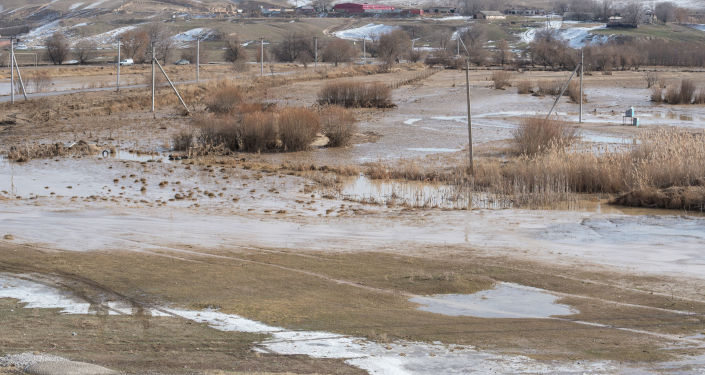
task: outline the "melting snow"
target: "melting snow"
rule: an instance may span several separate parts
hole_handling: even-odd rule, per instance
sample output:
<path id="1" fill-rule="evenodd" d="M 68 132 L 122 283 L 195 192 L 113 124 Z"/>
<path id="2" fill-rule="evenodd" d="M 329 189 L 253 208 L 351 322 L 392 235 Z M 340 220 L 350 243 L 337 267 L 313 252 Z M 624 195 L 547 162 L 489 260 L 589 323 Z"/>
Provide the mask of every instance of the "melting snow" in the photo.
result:
<path id="1" fill-rule="evenodd" d="M 70 12 L 80 7 L 85 3 L 81 2 L 76 2 L 78 3 L 74 3 L 68 8 Z"/>
<path id="2" fill-rule="evenodd" d="M 337 37 L 341 39 L 352 40 L 359 40 L 363 39 L 372 40 L 377 39 L 381 35 L 386 34 L 399 28 L 395 26 L 390 26 L 382 24 L 375 24 L 371 23 L 361 27 L 339 31 L 332 33 Z"/>
<path id="3" fill-rule="evenodd" d="M 84 9 L 94 9 L 99 6 L 106 2 L 108 0 L 99 0 L 85 7 Z"/>
<path id="4" fill-rule="evenodd" d="M 562 28 L 562 26 L 569 23 L 571 24 L 574 22 L 551 22 L 548 26 L 540 28 L 532 28 L 524 32 L 520 35 L 521 41 L 527 44 L 533 42 L 539 32 L 550 30 L 556 30 L 559 38 L 566 40 L 571 48 L 581 48 L 587 45 L 594 44 L 602 44 L 607 42 L 612 37 L 608 35 L 602 35 L 592 34 L 591 31 L 605 29 L 606 25 L 602 25 L 587 27 L 574 27 Z"/>

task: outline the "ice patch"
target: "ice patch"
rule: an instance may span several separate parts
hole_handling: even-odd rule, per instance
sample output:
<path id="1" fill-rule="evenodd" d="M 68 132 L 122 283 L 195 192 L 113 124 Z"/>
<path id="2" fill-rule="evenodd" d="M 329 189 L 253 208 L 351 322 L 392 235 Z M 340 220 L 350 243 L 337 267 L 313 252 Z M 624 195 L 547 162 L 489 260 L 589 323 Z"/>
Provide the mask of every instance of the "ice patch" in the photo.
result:
<path id="1" fill-rule="evenodd" d="M 688 27 L 702 31 L 704 31 L 705 33 L 705 24 L 691 24 L 686 26 L 688 26 Z"/>
<path id="2" fill-rule="evenodd" d="M 379 36 L 390 32 L 399 28 L 395 26 L 390 26 L 382 24 L 377 24 L 371 23 L 364 26 L 357 28 L 350 29 L 334 32 L 333 35 L 341 39 L 352 40 L 359 40 L 363 39 L 372 40 L 379 38 Z"/>
<path id="3" fill-rule="evenodd" d="M 417 122 L 421 121 L 422 119 L 415 118 L 413 119 L 408 119 L 403 122 L 406 125 L 412 125 Z"/>
<path id="4" fill-rule="evenodd" d="M 72 295 L 65 294 L 54 288 L 37 283 L 28 281 L 21 279 L 0 275 L 0 298 L 11 298 L 19 300 L 26 304 L 25 308 L 56 308 L 61 309 L 61 313 L 68 314 L 89 314 L 90 304 L 77 300 Z"/>
<path id="5" fill-rule="evenodd" d="M 78 3 L 74 3 L 68 8 L 70 12 L 71 11 L 75 10 L 80 7 L 85 3 L 83 2 L 76 2 Z"/>
<path id="6" fill-rule="evenodd" d="M 560 315 L 569 315 L 578 313 L 569 306 L 556 303 L 557 297 L 544 290 L 512 283 L 500 283 L 493 289 L 470 294 L 454 294 L 414 297 L 409 301 L 423 305 L 417 309 L 424 311 L 451 316 L 470 316 L 484 318 L 547 318 Z"/>

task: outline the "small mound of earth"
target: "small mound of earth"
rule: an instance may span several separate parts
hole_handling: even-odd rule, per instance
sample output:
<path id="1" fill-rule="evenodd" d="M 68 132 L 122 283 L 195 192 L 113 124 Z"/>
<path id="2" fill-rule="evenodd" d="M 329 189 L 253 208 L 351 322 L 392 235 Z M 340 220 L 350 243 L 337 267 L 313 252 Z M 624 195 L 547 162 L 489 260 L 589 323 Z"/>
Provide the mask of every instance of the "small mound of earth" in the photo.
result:
<path id="1" fill-rule="evenodd" d="M 28 366 L 25 370 L 26 373 L 37 375 L 109 375 L 118 374 L 117 372 L 103 367 L 87 363 L 68 361 L 64 360 L 62 361 L 47 361 L 38 363 Z"/>

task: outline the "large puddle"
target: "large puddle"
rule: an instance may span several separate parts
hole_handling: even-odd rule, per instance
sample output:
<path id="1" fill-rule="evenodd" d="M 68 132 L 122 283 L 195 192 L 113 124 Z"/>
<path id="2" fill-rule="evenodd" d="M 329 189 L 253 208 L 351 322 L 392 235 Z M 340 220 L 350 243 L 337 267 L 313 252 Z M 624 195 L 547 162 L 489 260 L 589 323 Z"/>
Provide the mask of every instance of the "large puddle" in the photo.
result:
<path id="1" fill-rule="evenodd" d="M 410 301 L 421 305 L 418 309 L 423 311 L 452 316 L 469 316 L 483 318 L 549 318 L 555 316 L 569 315 L 577 313 L 571 306 L 556 303 L 557 297 L 544 290 L 512 283 L 498 283 L 495 288 L 471 294 L 455 294 L 413 297 Z"/>
<path id="2" fill-rule="evenodd" d="M 267 340 L 255 344 L 255 350 L 264 353 L 274 353 L 282 355 L 305 355 L 315 358 L 343 359 L 346 363 L 364 370 L 371 374 L 467 374 L 472 373 L 485 374 L 492 373 L 551 374 L 555 373 L 570 374 L 591 374 L 620 373 L 624 368 L 616 363 L 604 361 L 596 362 L 583 361 L 571 363 L 551 361 L 537 361 L 521 355 L 505 355 L 480 351 L 468 346 L 463 346 L 405 341 L 395 341 L 384 345 L 362 338 L 321 331 L 300 331 L 271 326 L 235 315 L 212 310 L 198 311 L 173 308 L 160 308 L 150 310 L 152 316 L 160 315 L 178 317 L 205 324 L 219 331 L 259 333 L 270 335 Z M 13 298 L 27 304 L 25 308 L 57 308 L 67 314 L 86 314 L 85 303 L 77 302 L 76 298 L 69 296 L 51 287 L 6 275 L 0 275 L 0 298 Z"/>

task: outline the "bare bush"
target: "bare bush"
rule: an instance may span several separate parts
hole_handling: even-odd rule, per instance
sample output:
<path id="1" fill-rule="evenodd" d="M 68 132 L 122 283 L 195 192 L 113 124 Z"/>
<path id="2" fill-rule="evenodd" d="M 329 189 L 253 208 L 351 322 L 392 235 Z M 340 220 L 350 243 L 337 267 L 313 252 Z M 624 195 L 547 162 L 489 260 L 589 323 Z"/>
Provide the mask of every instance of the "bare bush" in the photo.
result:
<path id="1" fill-rule="evenodd" d="M 275 149 L 277 146 L 277 129 L 273 113 L 255 112 L 247 114 L 243 117 L 238 129 L 240 146 L 240 150 L 248 152 L 263 152 Z"/>
<path id="2" fill-rule="evenodd" d="M 504 89 L 510 85 L 511 73 L 507 71 L 494 71 L 492 77 L 493 85 L 495 89 Z"/>
<path id="3" fill-rule="evenodd" d="M 405 31 L 398 29 L 382 35 L 378 39 L 378 50 L 379 58 L 384 66 L 387 67 L 399 62 L 403 57 L 407 55 L 411 48 L 411 39 Z"/>
<path id="4" fill-rule="evenodd" d="M 341 39 L 335 39 L 326 45 L 323 51 L 323 61 L 332 62 L 337 67 L 339 63 L 350 62 L 355 57 L 356 51 L 353 47 L 349 41 Z"/>
<path id="5" fill-rule="evenodd" d="M 353 114 L 348 110 L 343 107 L 337 106 L 328 106 L 319 113 L 323 134 L 327 136 L 329 140 L 328 147 L 336 147 L 347 146 L 349 143 L 356 130 L 355 123 L 356 120 Z"/>
<path id="6" fill-rule="evenodd" d="M 518 94 L 530 94 L 532 91 L 534 86 L 532 82 L 528 81 L 521 81 L 517 83 L 517 88 Z"/>
<path id="7" fill-rule="evenodd" d="M 220 114 L 233 112 L 242 101 L 242 94 L 239 88 L 229 81 L 222 81 L 218 83 L 213 91 L 209 92 L 205 100 L 206 104 L 206 109 L 211 112 Z"/>
<path id="8" fill-rule="evenodd" d="M 705 104 L 705 89 L 701 88 L 697 93 L 695 96 L 694 101 L 695 104 Z"/>
<path id="9" fill-rule="evenodd" d="M 540 118 L 525 118 L 520 124 L 513 134 L 513 138 L 517 152 L 523 155 L 534 155 L 545 152 L 551 149 L 564 149 L 569 146 L 575 141 L 577 137 L 575 128 L 565 126 L 562 122 L 556 120 Z"/>
<path id="10" fill-rule="evenodd" d="M 134 30 L 129 30 L 119 35 L 122 47 L 122 51 L 121 51 L 125 58 L 132 58 L 135 62 L 140 63 L 144 62 L 146 58 L 149 45 L 149 36 L 145 30 L 141 29 Z"/>
<path id="11" fill-rule="evenodd" d="M 645 80 L 647 84 L 647 88 L 651 88 L 656 84 L 659 82 L 660 78 L 658 74 L 654 72 L 649 71 L 645 73 Z"/>
<path id="12" fill-rule="evenodd" d="M 378 83 L 340 82 L 330 82 L 325 85 L 318 94 L 318 103 L 324 105 L 341 105 L 345 107 L 387 108 L 395 106 L 391 101 L 391 90 L 385 85 Z"/>
<path id="13" fill-rule="evenodd" d="M 666 103 L 671 104 L 690 104 L 692 103 L 696 88 L 694 82 L 688 79 L 682 79 L 679 85 L 672 85 L 667 88 L 665 97 L 664 99 Z"/>
<path id="14" fill-rule="evenodd" d="M 84 64 L 88 63 L 91 59 L 95 58 L 97 54 L 97 44 L 93 41 L 87 40 L 84 40 L 77 42 L 73 49 L 76 58 L 80 64 Z"/>
<path id="15" fill-rule="evenodd" d="M 185 130 L 176 134 L 172 137 L 173 147 L 174 151 L 186 151 L 190 149 L 193 143 L 193 132 Z"/>
<path id="16" fill-rule="evenodd" d="M 561 90 L 561 81 L 555 81 L 543 80 L 538 82 L 537 88 L 536 95 L 541 96 L 547 96 L 545 95 L 555 96 L 559 95 Z"/>
<path id="17" fill-rule="evenodd" d="M 277 122 L 279 134 L 279 138 L 285 151 L 298 151 L 308 149 L 315 138 L 321 127 L 319 116 L 314 112 L 306 108 L 299 108 L 293 107 L 291 108 L 285 108 L 279 112 Z"/>
<path id="18" fill-rule="evenodd" d="M 651 87 L 651 93 L 650 97 L 651 101 L 655 103 L 659 103 L 663 102 L 663 91 L 662 87 L 658 85 L 655 85 Z"/>
<path id="19" fill-rule="evenodd" d="M 245 49 L 242 46 L 239 39 L 235 37 L 232 37 L 227 40 L 225 47 L 224 57 L 225 61 L 233 63 L 242 62 L 246 61 L 247 58 Z"/>
<path id="20" fill-rule="evenodd" d="M 36 70 L 31 73 L 28 78 L 28 85 L 34 93 L 42 92 L 46 91 L 52 85 L 53 79 L 49 71 L 41 69 L 43 70 Z"/>
<path id="21" fill-rule="evenodd" d="M 60 65 L 65 61 L 68 56 L 70 49 L 69 43 L 66 37 L 61 32 L 57 32 L 52 35 L 46 40 L 46 46 L 47 56 L 52 63 L 56 65 Z"/>
<path id="22" fill-rule="evenodd" d="M 580 86 L 579 82 L 571 81 L 566 91 L 567 94 L 571 100 L 575 103 L 580 103 Z M 585 94 L 583 92 L 583 103 L 586 102 Z"/>

